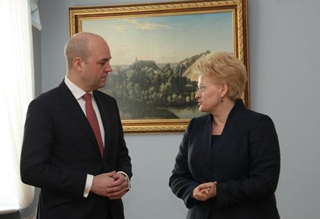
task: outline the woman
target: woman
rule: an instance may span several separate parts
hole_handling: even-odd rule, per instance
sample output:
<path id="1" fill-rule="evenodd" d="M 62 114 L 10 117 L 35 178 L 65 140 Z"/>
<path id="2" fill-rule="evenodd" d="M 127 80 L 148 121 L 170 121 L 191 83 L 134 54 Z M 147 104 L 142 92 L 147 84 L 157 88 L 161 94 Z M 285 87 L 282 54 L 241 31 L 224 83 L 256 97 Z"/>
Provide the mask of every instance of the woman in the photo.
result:
<path id="1" fill-rule="evenodd" d="M 201 117 L 192 119 L 189 124 L 182 141 L 169 184 L 174 194 L 184 200 L 186 207 L 189 208 L 187 219 L 217 219 L 221 218 L 226 219 L 232 218 L 241 219 L 275 219 L 280 218 L 278 212 L 274 195 L 278 181 L 280 169 L 280 155 L 278 139 L 273 122 L 268 116 L 246 109 L 241 99 L 247 79 L 245 67 L 238 59 L 229 53 L 220 52 L 208 54 L 202 57 L 193 65 L 193 69 L 198 79 L 198 90 L 195 96 L 199 106 L 199 111 L 210 113 Z"/>

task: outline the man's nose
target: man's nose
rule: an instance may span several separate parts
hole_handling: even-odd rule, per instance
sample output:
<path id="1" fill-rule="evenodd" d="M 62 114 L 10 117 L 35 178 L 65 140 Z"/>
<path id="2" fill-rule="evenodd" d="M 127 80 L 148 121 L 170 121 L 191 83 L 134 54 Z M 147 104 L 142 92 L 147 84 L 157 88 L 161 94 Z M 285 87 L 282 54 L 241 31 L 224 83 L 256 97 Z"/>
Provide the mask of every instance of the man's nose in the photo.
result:
<path id="1" fill-rule="evenodd" d="M 112 68 L 110 64 L 107 64 L 105 68 L 105 72 L 109 72 L 107 73 L 112 72 Z"/>

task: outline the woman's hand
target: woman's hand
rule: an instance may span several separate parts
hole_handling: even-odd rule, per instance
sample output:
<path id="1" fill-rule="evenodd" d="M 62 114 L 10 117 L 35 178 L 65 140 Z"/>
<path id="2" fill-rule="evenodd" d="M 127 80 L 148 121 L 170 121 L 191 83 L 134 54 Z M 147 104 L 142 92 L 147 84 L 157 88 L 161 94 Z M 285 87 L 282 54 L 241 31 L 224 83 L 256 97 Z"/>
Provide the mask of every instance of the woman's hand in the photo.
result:
<path id="1" fill-rule="evenodd" d="M 216 186 L 217 182 L 216 181 L 214 182 L 210 182 L 201 184 L 193 190 L 192 197 L 197 200 L 200 201 L 205 201 L 216 196 Z"/>

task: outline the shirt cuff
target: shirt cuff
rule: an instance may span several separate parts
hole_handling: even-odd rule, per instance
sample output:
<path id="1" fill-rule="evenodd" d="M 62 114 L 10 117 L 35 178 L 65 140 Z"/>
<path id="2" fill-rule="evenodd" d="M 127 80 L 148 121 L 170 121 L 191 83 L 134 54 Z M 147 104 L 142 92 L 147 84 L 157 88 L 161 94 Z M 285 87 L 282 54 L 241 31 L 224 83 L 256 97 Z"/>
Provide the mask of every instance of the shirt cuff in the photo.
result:
<path id="1" fill-rule="evenodd" d="M 86 198 L 87 198 L 90 192 L 92 185 L 93 179 L 93 175 L 87 174 L 86 182 L 85 187 L 84 194 L 82 195 Z"/>
<path id="2" fill-rule="evenodd" d="M 131 182 L 128 176 L 125 172 L 121 171 L 116 172 L 119 173 L 125 176 L 126 179 L 128 183 L 128 190 L 127 190 L 128 192 L 131 188 Z"/>

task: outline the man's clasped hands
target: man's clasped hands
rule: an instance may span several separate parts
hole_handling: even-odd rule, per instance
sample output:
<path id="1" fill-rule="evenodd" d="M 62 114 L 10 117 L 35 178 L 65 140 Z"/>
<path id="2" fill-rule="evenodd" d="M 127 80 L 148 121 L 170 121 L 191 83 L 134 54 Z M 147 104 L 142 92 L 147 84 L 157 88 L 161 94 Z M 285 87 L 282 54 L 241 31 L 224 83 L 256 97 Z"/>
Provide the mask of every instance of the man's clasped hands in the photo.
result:
<path id="1" fill-rule="evenodd" d="M 121 198 L 127 191 L 128 189 L 128 182 L 126 178 L 122 173 L 118 173 L 114 171 L 110 172 L 94 176 L 91 189 L 92 192 L 98 195 L 108 197 L 113 200 Z"/>

